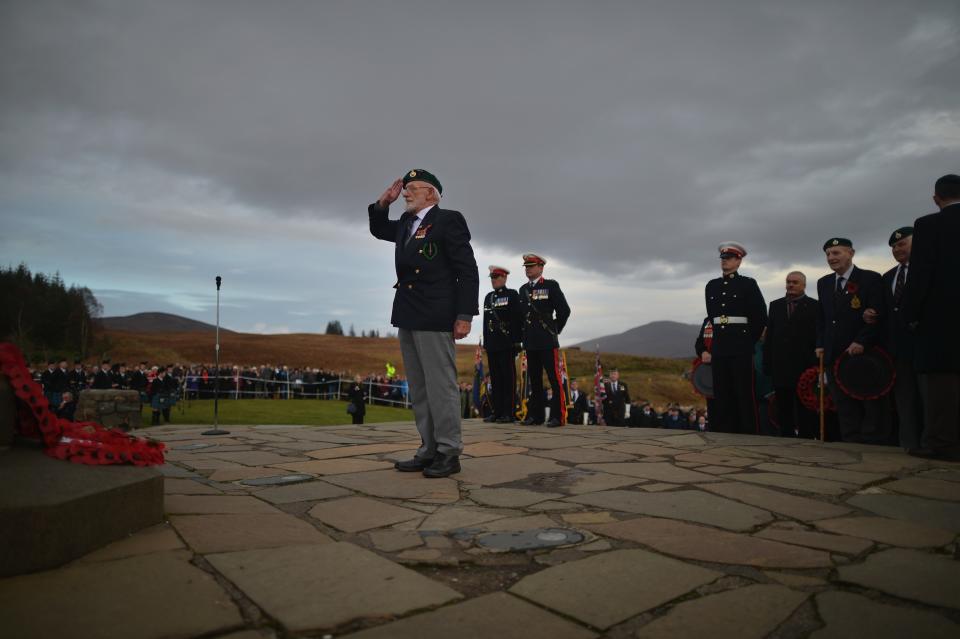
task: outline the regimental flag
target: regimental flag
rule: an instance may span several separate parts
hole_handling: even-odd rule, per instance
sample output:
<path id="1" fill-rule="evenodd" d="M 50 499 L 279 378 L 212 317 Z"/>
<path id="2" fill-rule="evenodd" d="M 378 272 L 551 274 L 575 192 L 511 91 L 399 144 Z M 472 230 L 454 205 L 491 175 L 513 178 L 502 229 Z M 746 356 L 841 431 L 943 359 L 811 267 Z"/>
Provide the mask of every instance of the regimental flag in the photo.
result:
<path id="1" fill-rule="evenodd" d="M 565 398 L 571 398 L 570 385 L 570 380 L 568 372 L 566 355 L 564 351 L 560 351 L 560 356 L 558 361 L 561 379 L 559 380 L 563 389 Z"/>
<path id="2" fill-rule="evenodd" d="M 605 399 L 605 388 L 603 382 L 603 370 L 600 358 L 599 344 L 597 344 L 595 366 L 594 389 L 594 402 L 597 424 L 601 425 L 605 424 L 603 417 L 603 408 L 602 404 Z"/>

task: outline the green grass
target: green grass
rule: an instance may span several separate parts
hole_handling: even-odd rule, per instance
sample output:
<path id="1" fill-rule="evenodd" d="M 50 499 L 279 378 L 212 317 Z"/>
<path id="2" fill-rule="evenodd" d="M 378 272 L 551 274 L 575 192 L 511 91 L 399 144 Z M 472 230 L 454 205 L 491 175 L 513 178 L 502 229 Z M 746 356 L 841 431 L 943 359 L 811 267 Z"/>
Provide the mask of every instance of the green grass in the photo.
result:
<path id="1" fill-rule="evenodd" d="M 244 400 L 220 399 L 218 407 L 218 420 L 220 425 L 338 425 L 351 423 L 351 416 L 346 411 L 347 402 L 335 400 L 288 400 L 258 399 Z M 176 424 L 213 424 L 214 400 L 192 400 L 179 402 L 171 411 L 171 423 Z M 407 409 L 368 405 L 364 421 L 370 423 L 413 420 L 413 412 Z M 151 424 L 152 410 L 145 404 L 142 415 L 143 426 Z"/>

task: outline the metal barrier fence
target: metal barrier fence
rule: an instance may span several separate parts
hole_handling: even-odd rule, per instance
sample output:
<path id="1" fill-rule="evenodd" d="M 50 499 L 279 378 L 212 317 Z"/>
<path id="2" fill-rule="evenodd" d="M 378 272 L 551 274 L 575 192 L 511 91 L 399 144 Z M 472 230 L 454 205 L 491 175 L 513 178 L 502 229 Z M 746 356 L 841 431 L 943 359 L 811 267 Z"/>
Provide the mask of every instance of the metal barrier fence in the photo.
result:
<path id="1" fill-rule="evenodd" d="M 282 399 L 316 399 L 321 400 L 346 399 L 347 390 L 355 381 L 348 378 L 327 379 L 323 381 L 307 382 L 300 380 L 284 380 L 228 375 L 202 377 L 198 375 L 189 374 L 184 376 L 181 385 L 181 396 L 186 399 L 197 399 L 201 393 L 211 396 L 214 392 L 214 384 L 219 380 L 219 396 L 223 399 L 240 399 L 244 397 Z M 410 408 L 409 392 L 406 384 L 375 382 L 371 380 L 365 380 L 360 383 L 366 387 L 367 405 L 378 404 Z M 390 388 L 388 396 L 381 395 L 381 388 Z M 189 393 L 196 393 L 195 397 L 190 397 Z"/>

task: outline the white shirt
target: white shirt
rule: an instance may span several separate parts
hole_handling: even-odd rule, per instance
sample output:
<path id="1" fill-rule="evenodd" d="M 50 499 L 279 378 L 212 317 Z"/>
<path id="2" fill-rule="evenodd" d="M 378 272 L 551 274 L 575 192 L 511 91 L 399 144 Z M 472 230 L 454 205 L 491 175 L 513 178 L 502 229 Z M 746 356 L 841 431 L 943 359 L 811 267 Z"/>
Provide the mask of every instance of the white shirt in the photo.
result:
<path id="1" fill-rule="evenodd" d="M 849 284 L 851 274 L 854 269 L 854 265 L 852 263 L 850 267 L 845 273 L 841 274 L 843 275 L 837 274 L 835 276 L 835 283 L 838 278 L 843 277 L 843 286 L 845 291 L 848 282 Z M 836 289 L 836 284 L 834 288 Z"/>
<path id="2" fill-rule="evenodd" d="M 904 283 L 909 276 L 909 262 L 905 264 L 898 264 L 897 271 L 894 276 L 891 290 L 895 293 L 896 289 L 896 283 L 898 278 L 900 274 L 901 268 L 904 272 Z"/>
<path id="3" fill-rule="evenodd" d="M 430 205 L 417 213 L 415 218 L 412 223 L 409 236 L 404 239 L 410 239 L 415 234 L 427 212 L 436 205 Z"/>

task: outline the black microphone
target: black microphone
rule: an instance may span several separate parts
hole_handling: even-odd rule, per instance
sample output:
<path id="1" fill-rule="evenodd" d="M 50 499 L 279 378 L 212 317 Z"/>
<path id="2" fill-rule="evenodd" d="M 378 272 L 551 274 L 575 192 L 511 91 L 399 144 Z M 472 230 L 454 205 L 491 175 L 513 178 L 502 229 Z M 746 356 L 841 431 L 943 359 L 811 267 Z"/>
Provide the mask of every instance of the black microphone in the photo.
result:
<path id="1" fill-rule="evenodd" d="M 216 281 L 216 287 L 218 291 L 220 290 L 222 278 L 218 275 L 215 279 Z"/>

